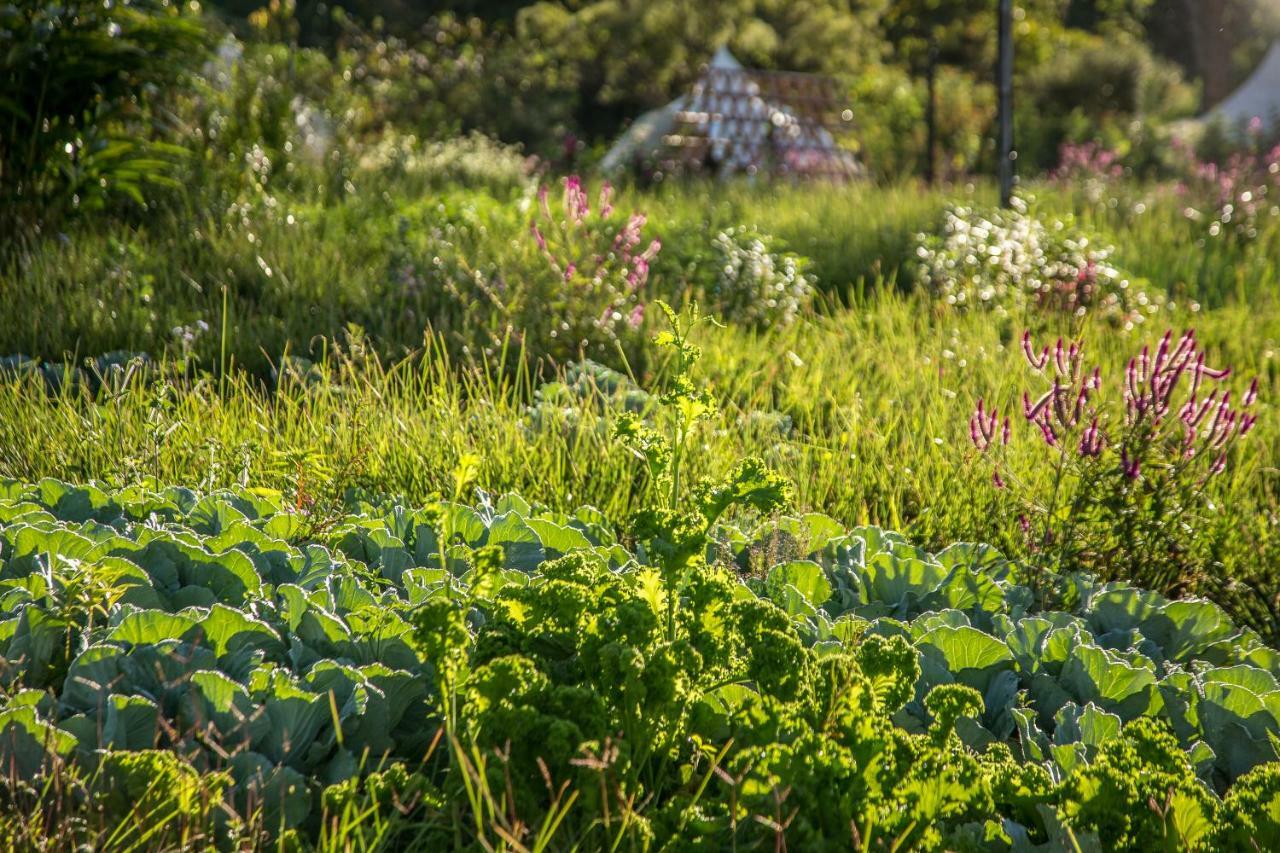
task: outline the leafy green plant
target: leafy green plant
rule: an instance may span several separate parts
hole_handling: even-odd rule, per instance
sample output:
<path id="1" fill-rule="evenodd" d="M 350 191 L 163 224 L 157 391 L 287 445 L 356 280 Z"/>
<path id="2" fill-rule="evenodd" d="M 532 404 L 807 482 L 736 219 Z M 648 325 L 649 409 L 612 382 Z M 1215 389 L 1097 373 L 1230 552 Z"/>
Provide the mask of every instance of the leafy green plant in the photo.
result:
<path id="1" fill-rule="evenodd" d="M 5 32 L 0 78 L 6 95 L 0 102 L 0 231 L 8 236 L 76 209 L 100 207 L 116 196 L 128 197 L 140 205 L 146 201 L 144 192 L 158 185 L 175 185 L 171 172 L 174 159 L 183 149 L 161 142 L 155 131 L 158 104 L 149 104 L 152 89 L 167 97 L 189 67 L 202 57 L 207 40 L 202 23 L 178 5 L 151 0 L 103 4 L 87 0 L 69 2 L 9 4 L 0 11 L 0 31 Z"/>
<path id="2" fill-rule="evenodd" d="M 645 461 L 650 476 L 658 483 L 663 499 L 657 508 L 640 511 L 633 519 L 633 532 L 648 558 L 657 564 L 665 590 L 667 631 L 673 641 L 676 627 L 676 609 L 692 572 L 698 572 L 713 527 L 728 510 L 745 506 L 766 514 L 785 506 L 791 491 L 782 477 L 766 468 L 758 458 L 740 461 L 723 481 L 702 480 L 690 488 L 681 482 L 682 465 L 696 426 L 711 415 L 716 404 L 708 391 L 699 388 L 692 373 L 702 351 L 688 340 L 691 329 L 708 320 L 693 306 L 687 324 L 664 302 L 657 302 L 671 328 L 656 335 L 655 343 L 672 351 L 674 364 L 668 386 L 658 398 L 671 426 L 665 436 L 630 412 L 619 418 L 614 434 Z"/>
<path id="3" fill-rule="evenodd" d="M 550 512 L 509 494 L 470 506 L 445 500 L 417 509 L 351 494 L 342 522 L 308 540 L 298 513 L 275 497 L 242 488 L 203 496 L 182 488 L 111 490 L 46 481 L 0 486 L 0 653 L 10 680 L 0 710 L 0 759 L 21 776 L 0 781 L 0 796 L 58 817 L 52 825 L 12 824 L 13 838 L 116 839 L 126 845 L 164 837 L 250 846 L 360 838 L 405 843 L 637 844 L 695 834 L 713 844 L 812 843 L 841 829 L 874 846 L 999 849 L 1027 842 L 1142 850 L 1153 838 L 1175 849 L 1213 849 L 1246 825 L 1270 833 L 1280 657 L 1206 601 L 1181 601 L 1076 574 L 1049 577 L 1051 589 L 1024 583 L 1037 574 L 986 546 L 962 543 L 932 554 L 879 527 L 847 528 L 824 516 L 768 517 L 743 530 L 720 524 L 702 539 L 704 551 L 676 565 L 663 549 L 628 551 L 598 511 Z M 39 595 L 40 565 L 74 560 L 110 584 L 105 619 L 87 624 L 65 676 L 38 690 L 25 663 L 63 641 L 54 604 Z M 740 489 L 683 488 L 677 509 L 701 526 L 703 508 L 743 497 Z M 740 568 L 762 553 L 774 554 L 764 576 L 741 577 Z M 79 802 L 59 789 L 90 798 L 97 818 L 78 824 Z"/>

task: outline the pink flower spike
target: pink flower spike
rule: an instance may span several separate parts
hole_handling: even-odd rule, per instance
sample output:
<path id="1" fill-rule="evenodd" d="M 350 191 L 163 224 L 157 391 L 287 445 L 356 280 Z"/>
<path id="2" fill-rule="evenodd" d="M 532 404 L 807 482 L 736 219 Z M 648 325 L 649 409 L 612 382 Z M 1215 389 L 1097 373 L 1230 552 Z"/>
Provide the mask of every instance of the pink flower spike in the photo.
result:
<path id="1" fill-rule="evenodd" d="M 1042 436 L 1049 448 L 1058 446 L 1058 437 L 1051 424 L 1050 424 L 1046 415 L 1045 417 L 1035 422 L 1040 429 Z"/>
<path id="2" fill-rule="evenodd" d="M 633 329 L 638 329 L 642 324 L 644 319 L 645 307 L 643 304 L 637 304 L 628 315 L 628 324 Z"/>
<path id="3" fill-rule="evenodd" d="M 992 477 L 994 487 L 998 489 L 1002 489 L 1006 488 L 1006 484 L 1000 475 L 998 469 L 997 470 L 993 470 Z"/>
<path id="4" fill-rule="evenodd" d="M 545 239 L 535 223 L 531 227 L 531 231 L 540 250 L 546 253 L 547 249 L 547 244 Z"/>
<path id="5" fill-rule="evenodd" d="M 1228 368 L 1217 370 L 1205 366 L 1202 361 L 1199 365 L 1199 372 L 1211 379 L 1216 380 L 1220 380 L 1224 379 L 1230 375 L 1232 369 Z"/>
<path id="6" fill-rule="evenodd" d="M 1101 434 L 1099 430 L 1097 417 L 1095 417 L 1082 435 L 1079 447 L 1079 453 L 1081 456 L 1096 457 L 1100 455 L 1103 445 Z"/>
<path id="7" fill-rule="evenodd" d="M 1255 377 L 1252 381 L 1247 391 L 1242 400 L 1242 407 L 1250 407 L 1256 402 L 1258 394 L 1258 379 Z"/>
<path id="8" fill-rule="evenodd" d="M 1029 330 L 1024 330 L 1022 338 L 1022 347 L 1024 356 L 1031 367 L 1038 371 L 1042 371 L 1047 364 L 1049 356 L 1049 349 L 1047 346 L 1037 355 L 1032 346 L 1031 338 L 1031 334 Z"/>
<path id="9" fill-rule="evenodd" d="M 613 187 L 608 181 L 602 183 L 599 195 L 600 218 L 608 218 L 613 210 L 611 202 Z"/>
<path id="10" fill-rule="evenodd" d="M 1007 415 L 1004 419 L 1002 431 L 1002 444 L 1006 446 L 1010 443 L 1011 435 L 1011 428 L 1010 419 Z"/>
<path id="11" fill-rule="evenodd" d="M 1050 402 L 1054 399 L 1057 388 L 1056 383 L 1055 386 L 1044 394 L 1034 405 L 1029 405 L 1029 400 L 1024 391 L 1024 414 L 1028 420 L 1035 420 L 1046 408 Z"/>

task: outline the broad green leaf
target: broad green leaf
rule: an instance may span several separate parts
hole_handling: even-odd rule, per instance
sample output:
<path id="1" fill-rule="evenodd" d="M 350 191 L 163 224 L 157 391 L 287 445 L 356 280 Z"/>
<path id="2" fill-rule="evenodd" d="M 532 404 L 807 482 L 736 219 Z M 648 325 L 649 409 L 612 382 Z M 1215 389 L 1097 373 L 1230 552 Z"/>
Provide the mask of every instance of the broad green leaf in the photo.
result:
<path id="1" fill-rule="evenodd" d="M 1133 665 L 1118 656 L 1096 646 L 1080 643 L 1075 646 L 1063 667 L 1061 683 L 1081 703 L 1093 702 L 1127 721 L 1141 715 L 1157 713 L 1162 704 L 1153 669 Z"/>
<path id="2" fill-rule="evenodd" d="M 6 772 L 15 773 L 20 780 L 34 781 L 47 766 L 53 756 L 67 757 L 76 748 L 76 737 L 39 719 L 34 708 L 28 705 L 21 705 L 0 710 L 0 766 L 6 767 Z"/>
<path id="3" fill-rule="evenodd" d="M 112 695 L 106 705 L 100 746 L 120 750 L 140 750 L 154 748 L 157 743 L 159 716 L 159 707 L 146 697 Z"/>
<path id="4" fill-rule="evenodd" d="M 106 637 L 108 641 L 133 645 L 150 645 L 171 639 L 191 639 L 196 633 L 198 619 L 190 615 L 169 613 L 159 610 L 139 610 L 125 615 Z"/>
<path id="5" fill-rule="evenodd" d="M 527 519 L 527 524 L 536 534 L 548 558 L 565 555 L 575 550 L 592 548 L 592 544 L 582 531 L 539 518 Z"/>
<path id="6" fill-rule="evenodd" d="M 546 558 L 546 554 L 538 535 L 516 512 L 508 512 L 495 517 L 489 527 L 486 544 L 502 546 L 504 554 L 506 567 L 528 572 L 534 571 Z"/>
<path id="7" fill-rule="evenodd" d="M 797 560 L 774 566 L 769 572 L 766 579 L 766 587 L 776 603 L 782 603 L 777 599 L 785 585 L 793 586 L 813 607 L 819 607 L 831 597 L 832 587 L 822 566 L 810 561 Z"/>

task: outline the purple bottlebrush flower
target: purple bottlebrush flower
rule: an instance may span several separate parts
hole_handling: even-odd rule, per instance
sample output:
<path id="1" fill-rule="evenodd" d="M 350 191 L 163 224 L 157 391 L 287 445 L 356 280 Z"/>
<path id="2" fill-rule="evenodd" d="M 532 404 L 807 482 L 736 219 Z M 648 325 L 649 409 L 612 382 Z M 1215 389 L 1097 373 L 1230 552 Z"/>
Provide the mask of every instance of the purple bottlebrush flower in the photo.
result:
<path id="1" fill-rule="evenodd" d="M 993 408 L 988 411 L 982 398 L 978 398 L 975 412 L 971 416 L 969 423 L 971 441 L 980 452 L 986 453 L 994 442 L 999 434 L 1003 443 L 1008 444 L 1007 437 L 1009 430 L 1007 417 L 1002 428 L 998 410 Z"/>
<path id="2" fill-rule="evenodd" d="M 1099 419 L 1095 416 L 1082 435 L 1078 451 L 1081 456 L 1095 458 L 1099 456 L 1103 448 L 1103 437 L 1099 429 Z"/>
<path id="3" fill-rule="evenodd" d="M 1056 394 L 1058 386 L 1056 384 L 1033 404 L 1032 404 L 1029 396 L 1025 391 L 1023 395 L 1023 409 L 1025 418 L 1030 421 L 1034 421 L 1038 419 L 1041 413 L 1053 400 Z"/>
<path id="4" fill-rule="evenodd" d="M 567 216 L 576 225 L 581 225 L 591 212 L 588 198 L 579 177 L 574 174 L 565 178 L 565 186 L 564 203 Z"/>

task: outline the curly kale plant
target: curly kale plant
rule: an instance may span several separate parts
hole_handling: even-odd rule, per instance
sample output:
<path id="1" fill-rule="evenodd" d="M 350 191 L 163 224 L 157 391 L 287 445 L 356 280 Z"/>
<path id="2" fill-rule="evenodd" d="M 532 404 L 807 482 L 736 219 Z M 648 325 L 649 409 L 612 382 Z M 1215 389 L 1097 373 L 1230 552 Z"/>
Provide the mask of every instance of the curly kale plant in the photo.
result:
<path id="1" fill-rule="evenodd" d="M 705 319 L 694 305 L 690 321 L 686 325 L 665 302 L 658 302 L 671 328 L 655 336 L 654 342 L 673 351 L 675 368 L 669 387 L 659 396 L 661 408 L 672 426 L 665 436 L 633 414 L 623 415 L 616 425 L 616 435 L 643 460 L 665 496 L 658 506 L 640 511 L 633 519 L 633 534 L 660 573 L 666 600 L 668 633 L 674 640 L 676 608 L 691 574 L 702 568 L 712 526 L 733 507 L 750 507 L 765 515 L 787 505 L 791 489 L 783 478 L 754 457 L 740 461 L 721 482 L 706 480 L 695 483 L 687 494 L 682 490 L 681 471 L 689 440 L 698 425 L 715 411 L 715 403 L 709 392 L 699 389 L 691 373 L 702 352 L 688 338 L 690 331 Z"/>

